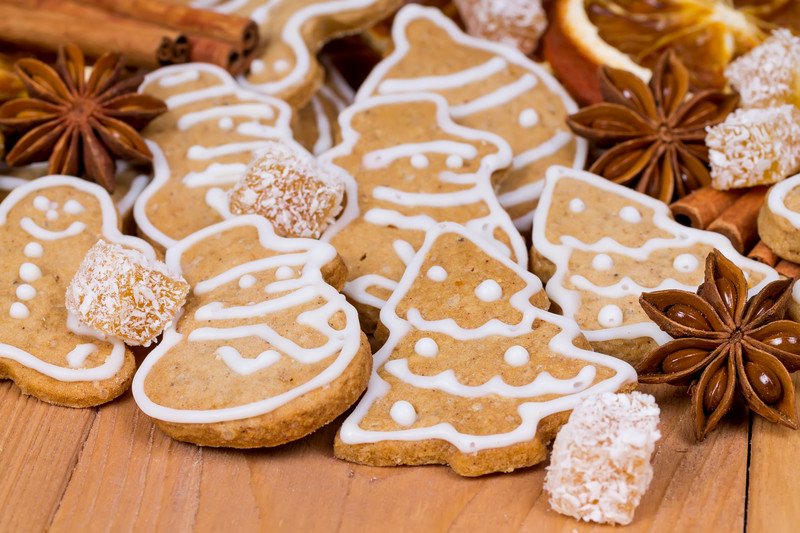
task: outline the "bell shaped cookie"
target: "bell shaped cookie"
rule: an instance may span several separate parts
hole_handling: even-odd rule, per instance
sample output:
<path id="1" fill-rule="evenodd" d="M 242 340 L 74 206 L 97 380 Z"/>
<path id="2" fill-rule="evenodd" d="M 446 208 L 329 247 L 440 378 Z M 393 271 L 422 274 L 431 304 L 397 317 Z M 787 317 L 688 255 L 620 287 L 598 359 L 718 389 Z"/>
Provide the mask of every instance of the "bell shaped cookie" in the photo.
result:
<path id="1" fill-rule="evenodd" d="M 74 407 L 90 407 L 110 401 L 128 389 L 135 367 L 133 355 L 120 340 L 104 337 L 80 325 L 75 317 L 69 316 L 65 304 L 66 289 L 90 248 L 101 240 L 140 251 L 150 259 L 156 259 L 154 250 L 142 239 L 121 235 L 117 211 L 109 195 L 102 187 L 77 178 L 62 176 L 49 176 L 34 180 L 11 191 L 0 205 L 0 247 L 4 264 L 0 271 L 0 378 L 11 378 L 23 392 L 50 403 Z"/>
<path id="2" fill-rule="evenodd" d="M 447 464 L 460 475 L 475 476 L 533 465 L 547 458 L 547 446 L 572 409 L 584 397 L 606 391 L 629 390 L 636 382 L 636 373 L 625 361 L 592 352 L 574 321 L 539 309 L 543 298 L 541 281 L 503 255 L 490 242 L 460 225 L 445 222 L 432 228 L 380 315 L 382 326 L 388 329 L 389 339 L 375 356 L 375 368 L 367 392 L 342 427 L 335 441 L 335 455 L 346 460 L 376 466 Z"/>
<path id="3" fill-rule="evenodd" d="M 373 95 L 386 95 L 413 92 L 434 92 L 443 96 L 450 106 L 450 114 L 459 124 L 497 134 L 510 144 L 514 156 L 511 166 L 502 178 L 499 187 L 500 200 L 522 231 L 530 229 L 532 211 L 540 194 L 546 169 L 552 165 L 568 165 L 583 169 L 588 149 L 585 140 L 575 137 L 565 125 L 565 117 L 577 111 L 577 106 L 551 74 L 514 48 L 472 37 L 462 32 L 455 23 L 436 9 L 410 5 L 403 8 L 395 18 L 392 33 L 395 50 L 373 70 L 358 92 L 357 99 L 362 100 Z"/>
<path id="4" fill-rule="evenodd" d="M 612 355 L 636 364 L 653 348 L 670 340 L 646 315 L 638 303 L 641 293 L 667 289 L 680 289 L 694 292 L 703 280 L 705 258 L 715 247 L 746 272 L 752 295 L 778 276 L 772 268 L 744 257 L 736 252 L 727 238 L 718 233 L 688 228 L 676 222 L 666 204 L 591 173 L 553 166 L 548 172 L 545 187 L 534 219 L 532 258 L 532 269 L 546 284 L 548 295 L 567 317 L 577 322 L 596 351 Z"/>
<path id="5" fill-rule="evenodd" d="M 336 418 L 360 396 L 367 384 L 372 360 L 369 345 L 359 326 L 357 313 L 339 291 L 345 279 L 344 265 L 332 246 L 313 240 L 276 237 L 269 222 L 256 215 L 246 215 L 220 223 L 194 233 L 168 249 L 165 262 L 174 272 L 181 273 L 193 288 L 181 318 L 166 331 L 160 344 L 147 356 L 135 376 L 132 388 L 136 403 L 160 429 L 173 438 L 202 445 L 247 448 L 273 446 L 301 438 Z"/>

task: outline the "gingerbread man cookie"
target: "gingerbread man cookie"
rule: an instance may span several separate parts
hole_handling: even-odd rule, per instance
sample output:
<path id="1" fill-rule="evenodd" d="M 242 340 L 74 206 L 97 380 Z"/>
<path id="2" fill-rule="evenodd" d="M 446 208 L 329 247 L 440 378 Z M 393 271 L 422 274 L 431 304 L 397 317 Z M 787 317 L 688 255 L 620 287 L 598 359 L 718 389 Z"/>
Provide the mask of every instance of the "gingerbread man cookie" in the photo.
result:
<path id="1" fill-rule="evenodd" d="M 758 221 L 758 230 L 761 240 L 774 252 L 782 258 L 795 262 L 800 262 L 800 174 L 781 181 L 769 190 L 766 200 L 760 210 Z"/>
<path id="2" fill-rule="evenodd" d="M 256 91 L 283 99 L 297 109 L 307 103 L 323 82 L 323 70 L 316 58 L 316 52 L 328 41 L 336 37 L 359 32 L 391 14 L 401 4 L 401 0 L 194 0 L 191 5 L 227 13 L 233 12 L 253 19 L 259 26 L 263 50 L 251 65 L 249 73 L 241 78 L 242 84 Z"/>
<path id="3" fill-rule="evenodd" d="M 276 236 L 267 220 L 255 215 L 245 215 L 205 228 L 180 241 L 167 250 L 166 263 L 171 270 L 181 273 L 193 288 L 181 319 L 165 332 L 162 342 L 146 357 L 135 377 L 132 389 L 137 404 L 168 436 L 201 445 L 246 448 L 278 445 L 304 436 L 339 416 L 361 395 L 369 379 L 372 357 L 367 341 L 359 326 L 357 313 L 338 290 L 345 280 L 345 267 L 332 246 L 310 239 L 289 239 Z"/>
<path id="4" fill-rule="evenodd" d="M 0 205 L 0 247 L 3 251 L 4 268 L 0 268 L 0 378 L 10 378 L 26 393 L 51 403 L 73 407 L 95 406 L 112 400 L 127 389 L 135 369 L 134 357 L 121 340 L 104 338 L 92 330 L 79 325 L 77 319 L 68 315 L 65 305 L 66 289 L 89 249 L 100 239 L 136 250 L 155 260 L 155 252 L 145 241 L 120 234 L 117 212 L 108 193 L 100 186 L 77 178 L 62 176 L 49 176 L 32 181 L 13 190 Z"/>
<path id="5" fill-rule="evenodd" d="M 334 445 L 337 458 L 378 466 L 406 464 L 447 464 L 460 475 L 473 476 L 534 465 L 547 457 L 547 445 L 581 399 L 596 393 L 631 389 L 636 381 L 635 370 L 623 361 L 590 351 L 575 322 L 533 306 L 531 300 L 542 297 L 541 281 L 499 252 L 489 241 L 459 225 L 445 222 L 432 228 L 379 316 L 389 333 L 389 340 L 375 355 L 375 368 L 367 392 L 343 425 Z"/>
<path id="6" fill-rule="evenodd" d="M 347 263 L 349 277 L 344 291 L 359 310 L 365 330 L 370 333 L 375 329 L 379 309 L 394 289 L 414 254 L 424 240 L 426 231 L 438 222 L 453 221 L 465 225 L 487 237 L 506 255 L 521 265 L 526 265 L 527 250 L 520 236 L 496 199 L 492 184 L 492 175 L 510 163 L 511 155 L 508 145 L 496 135 L 456 125 L 448 116 L 447 104 L 441 96 L 430 94 L 409 94 L 377 97 L 358 102 L 343 112 L 339 119 L 343 132 L 343 143 L 321 156 L 322 161 L 329 161 L 346 170 L 346 206 L 342 215 L 323 235 L 323 239 L 334 245 Z"/>
<path id="7" fill-rule="evenodd" d="M 586 141 L 570 134 L 564 118 L 577 111 L 577 106 L 551 74 L 515 49 L 467 35 L 437 9 L 408 5 L 397 14 L 392 31 L 395 51 L 376 67 L 357 93 L 357 101 L 378 94 L 382 95 L 426 91 L 435 92 L 445 97 L 450 106 L 450 114 L 458 122 L 466 126 L 496 133 L 510 144 L 514 157 L 511 167 L 500 183 L 500 201 L 521 229 L 529 229 L 532 212 L 542 188 L 545 171 L 549 166 L 557 164 L 583 168 L 587 151 Z"/>
<path id="8" fill-rule="evenodd" d="M 745 271 L 753 294 L 778 277 L 772 268 L 744 257 L 736 252 L 727 238 L 717 233 L 689 228 L 675 222 L 667 205 L 659 201 L 590 173 L 561 167 L 552 167 L 547 174 L 546 183 L 534 218 L 532 260 L 533 272 L 546 281 L 547 293 L 567 317 L 576 321 L 595 350 L 636 364 L 653 348 L 670 340 L 646 315 L 639 305 L 640 293 L 668 289 L 680 289 L 694 292 L 703 280 L 705 258 L 715 248 Z"/>
<path id="9" fill-rule="evenodd" d="M 164 248 L 200 229 L 230 217 L 226 192 L 244 173 L 251 158 L 271 140 L 293 142 L 290 126 L 291 110 L 283 101 L 242 89 L 223 69 L 212 65 L 195 63 L 162 68 L 148 75 L 140 88 L 141 92 L 155 95 L 167 103 L 168 111 L 150 124 L 143 133 L 153 154 L 154 178 L 138 199 L 134 208 L 134 215 L 139 229 L 145 237 Z"/>

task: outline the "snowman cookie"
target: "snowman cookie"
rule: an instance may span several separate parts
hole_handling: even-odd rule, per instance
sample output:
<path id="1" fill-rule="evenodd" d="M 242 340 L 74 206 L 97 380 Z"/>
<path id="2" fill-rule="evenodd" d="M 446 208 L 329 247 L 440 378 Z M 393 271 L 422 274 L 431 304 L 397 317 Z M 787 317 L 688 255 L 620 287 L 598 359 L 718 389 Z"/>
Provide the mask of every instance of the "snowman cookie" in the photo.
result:
<path id="1" fill-rule="evenodd" d="M 3 251 L 3 266 L 0 270 L 0 378 L 12 379 L 22 391 L 50 403 L 74 407 L 89 407 L 111 401 L 127 389 L 135 369 L 134 357 L 121 340 L 107 338 L 79 324 L 76 318 L 68 315 L 65 305 L 66 289 L 88 251 L 100 240 L 141 252 L 150 260 L 156 260 L 155 251 L 143 240 L 120 234 L 120 221 L 110 196 L 102 187 L 77 178 L 50 175 L 16 187 L 0 204 L 0 247 Z"/>
<path id="2" fill-rule="evenodd" d="M 270 224 L 258 215 L 245 215 L 205 228 L 176 243 L 166 251 L 166 263 L 172 271 L 182 274 L 192 287 L 183 315 L 165 333 L 162 341 L 146 358 L 134 377 L 132 389 L 136 403 L 164 432 L 174 438 L 202 445 L 244 448 L 274 446 L 303 437 L 339 416 L 361 395 L 368 381 L 372 359 L 365 335 L 360 331 L 357 313 L 339 291 L 345 280 L 345 267 L 332 246 L 315 240 L 276 237 Z"/>
<path id="3" fill-rule="evenodd" d="M 375 368 L 366 394 L 342 426 L 335 443 L 336 457 L 374 466 L 447 464 L 460 475 L 475 476 L 538 464 L 547 457 L 547 445 L 581 399 L 594 394 L 633 389 L 637 373 L 624 361 L 588 351 L 589 345 L 572 319 L 546 312 L 530 303 L 543 290 L 540 280 L 500 253 L 492 243 L 458 224 L 444 223 L 430 228 L 423 243 L 379 316 L 390 337 L 375 356 Z"/>
<path id="4" fill-rule="evenodd" d="M 772 268 L 744 257 L 736 252 L 727 238 L 717 233 L 689 228 L 675 222 L 666 204 L 590 173 L 561 167 L 553 167 L 548 170 L 545 186 L 534 218 L 532 258 L 532 269 L 546 284 L 548 296 L 568 318 L 576 321 L 596 351 L 616 356 L 635 364 L 653 348 L 670 340 L 646 315 L 639 305 L 640 293 L 668 289 L 680 289 L 694 292 L 703 280 L 705 258 L 715 248 L 745 271 L 752 295 L 778 276 Z"/>

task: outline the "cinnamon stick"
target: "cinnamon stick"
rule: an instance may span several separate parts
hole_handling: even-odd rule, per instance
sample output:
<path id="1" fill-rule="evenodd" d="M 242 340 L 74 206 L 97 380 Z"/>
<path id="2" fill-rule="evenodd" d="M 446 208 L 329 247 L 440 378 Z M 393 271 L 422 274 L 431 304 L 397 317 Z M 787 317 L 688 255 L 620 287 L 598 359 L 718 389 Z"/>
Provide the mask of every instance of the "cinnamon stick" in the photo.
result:
<path id="1" fill-rule="evenodd" d="M 211 63 L 223 67 L 234 75 L 239 74 L 245 71 L 250 59 L 243 51 L 240 46 L 228 41 L 221 41 L 203 36 L 198 34 L 189 34 L 188 39 L 189 61 L 198 62 Z"/>
<path id="2" fill-rule="evenodd" d="M 742 190 L 720 191 L 709 186 L 697 190 L 670 205 L 673 215 L 678 222 L 699 229 L 705 229 L 728 208 L 744 194 Z"/>
<path id="3" fill-rule="evenodd" d="M 800 266 L 796 263 L 785 260 L 781 260 L 775 267 L 775 268 L 780 274 L 789 278 L 794 279 L 800 278 Z"/>
<path id="4" fill-rule="evenodd" d="M 759 241 L 753 249 L 748 254 L 749 258 L 772 267 L 775 267 L 777 263 L 781 260 L 763 241 Z"/>
<path id="5" fill-rule="evenodd" d="M 724 235 L 728 238 L 739 253 L 744 253 L 748 249 L 755 245 L 758 240 L 757 222 L 758 214 L 767 191 L 768 187 L 759 187 L 751 189 L 723 211 L 721 215 L 708 225 L 707 230 L 715 231 Z"/>

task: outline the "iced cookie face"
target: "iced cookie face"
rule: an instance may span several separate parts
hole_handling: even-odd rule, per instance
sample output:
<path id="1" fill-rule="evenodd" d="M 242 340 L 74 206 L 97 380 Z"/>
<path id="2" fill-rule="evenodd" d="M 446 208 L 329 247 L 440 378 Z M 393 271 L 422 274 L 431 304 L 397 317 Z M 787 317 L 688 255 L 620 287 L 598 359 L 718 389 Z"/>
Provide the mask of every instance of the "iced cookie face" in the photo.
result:
<path id="1" fill-rule="evenodd" d="M 249 73 L 241 78 L 241 82 L 250 89 L 285 100 L 297 108 L 304 106 L 322 83 L 323 70 L 316 57 L 316 53 L 325 42 L 341 35 L 357 33 L 388 16 L 401 4 L 399 0 L 195 0 L 192 5 L 228 13 L 232 12 L 251 18 L 259 25 L 263 51 L 252 63 Z"/>
<path id="2" fill-rule="evenodd" d="M 541 192 L 546 169 L 552 165 L 565 165 L 583 169 L 587 149 L 585 141 L 574 136 L 565 125 L 565 118 L 577 110 L 577 106 L 553 77 L 541 67 L 514 49 L 468 36 L 438 10 L 411 5 L 402 9 L 395 18 L 393 33 L 395 51 L 376 67 L 358 92 L 357 100 L 372 96 L 426 91 L 441 94 L 450 106 L 450 113 L 455 121 L 466 126 L 494 133 L 506 140 L 513 150 L 513 161 L 500 182 L 500 201 L 521 229 L 530 229 L 530 215 Z"/>
<path id="3" fill-rule="evenodd" d="M 795 262 L 800 262 L 800 175 L 795 175 L 773 186 L 770 190 L 759 214 L 758 225 L 759 236 L 764 243 L 780 257 Z"/>
<path id="4" fill-rule="evenodd" d="M 691 229 L 675 222 L 666 204 L 589 173 L 560 167 L 549 169 L 544 190 L 534 219 L 533 240 L 533 271 L 547 282 L 547 294 L 562 310 L 565 316 L 576 321 L 595 350 L 636 363 L 654 347 L 671 339 L 648 319 L 638 302 L 641 293 L 665 289 L 680 289 L 694 292 L 703 280 L 705 258 L 715 247 L 746 272 L 752 294 L 779 276 L 772 268 L 739 255 L 727 239 L 718 233 Z"/>
<path id="5" fill-rule="evenodd" d="M 166 102 L 169 111 L 150 124 L 143 133 L 153 154 L 154 179 L 135 203 L 134 214 L 139 230 L 150 240 L 165 248 L 191 233 L 230 217 L 226 193 L 242 176 L 254 155 L 271 141 L 291 142 L 291 110 L 285 103 L 273 98 L 242 89 L 224 70 L 211 65 L 199 63 L 166 67 L 149 74 L 140 88 L 141 92 L 151 94 Z"/>
<path id="6" fill-rule="evenodd" d="M 335 286 L 342 286 L 344 267 L 332 246 L 309 239 L 277 238 L 268 222 L 259 216 L 246 215 L 206 228 L 178 242 L 167 251 L 166 262 L 171 271 L 180 273 L 192 287 L 182 318 L 165 332 L 163 340 L 147 357 L 134 378 L 133 393 L 137 404 L 165 433 L 177 439 L 204 445 L 246 448 L 277 445 L 302 437 L 334 419 L 356 400 L 367 384 L 372 354 L 359 326 L 357 313 Z"/>
<path id="7" fill-rule="evenodd" d="M 0 206 L 0 245 L 4 251 L 5 266 L 0 271 L 0 377 L 12 379 L 25 392 L 48 402 L 75 407 L 98 405 L 111 400 L 126 390 L 134 371 L 134 358 L 120 340 L 102 338 L 99 334 L 80 326 L 74 317 L 69 317 L 65 305 L 66 289 L 88 250 L 100 239 L 140 251 L 155 260 L 155 252 L 145 241 L 121 235 L 115 207 L 106 191 L 97 185 L 76 178 L 53 176 L 38 179 L 13 190 Z"/>
<path id="8" fill-rule="evenodd" d="M 447 222 L 431 228 L 421 249 L 414 257 L 379 318 L 389 332 L 389 339 L 375 356 L 375 369 L 366 395 L 344 423 L 334 446 L 337 457 L 372 465 L 445 463 L 462 475 L 474 476 L 533 465 L 547 457 L 546 445 L 566 418 L 562 416 L 587 395 L 629 387 L 636 379 L 634 370 L 623 361 L 584 350 L 588 346 L 573 321 L 540 309 L 531 303 L 543 289 L 540 280 L 498 252 L 495 246 L 461 226 Z"/>
<path id="9" fill-rule="evenodd" d="M 358 306 L 365 330 L 374 331 L 378 311 L 395 287 L 414 254 L 423 243 L 426 231 L 440 222 L 453 221 L 464 225 L 491 240 L 501 253 L 523 266 L 527 255 L 523 241 L 496 199 L 492 184 L 492 174 L 510 163 L 511 157 L 509 147 L 497 136 L 455 125 L 448 116 L 445 100 L 435 95 L 396 95 L 369 99 L 355 104 L 342 113 L 343 143 L 321 156 L 346 171 L 346 207 L 339 219 L 322 237 L 335 246 L 348 265 L 348 281 L 344 291 Z"/>

